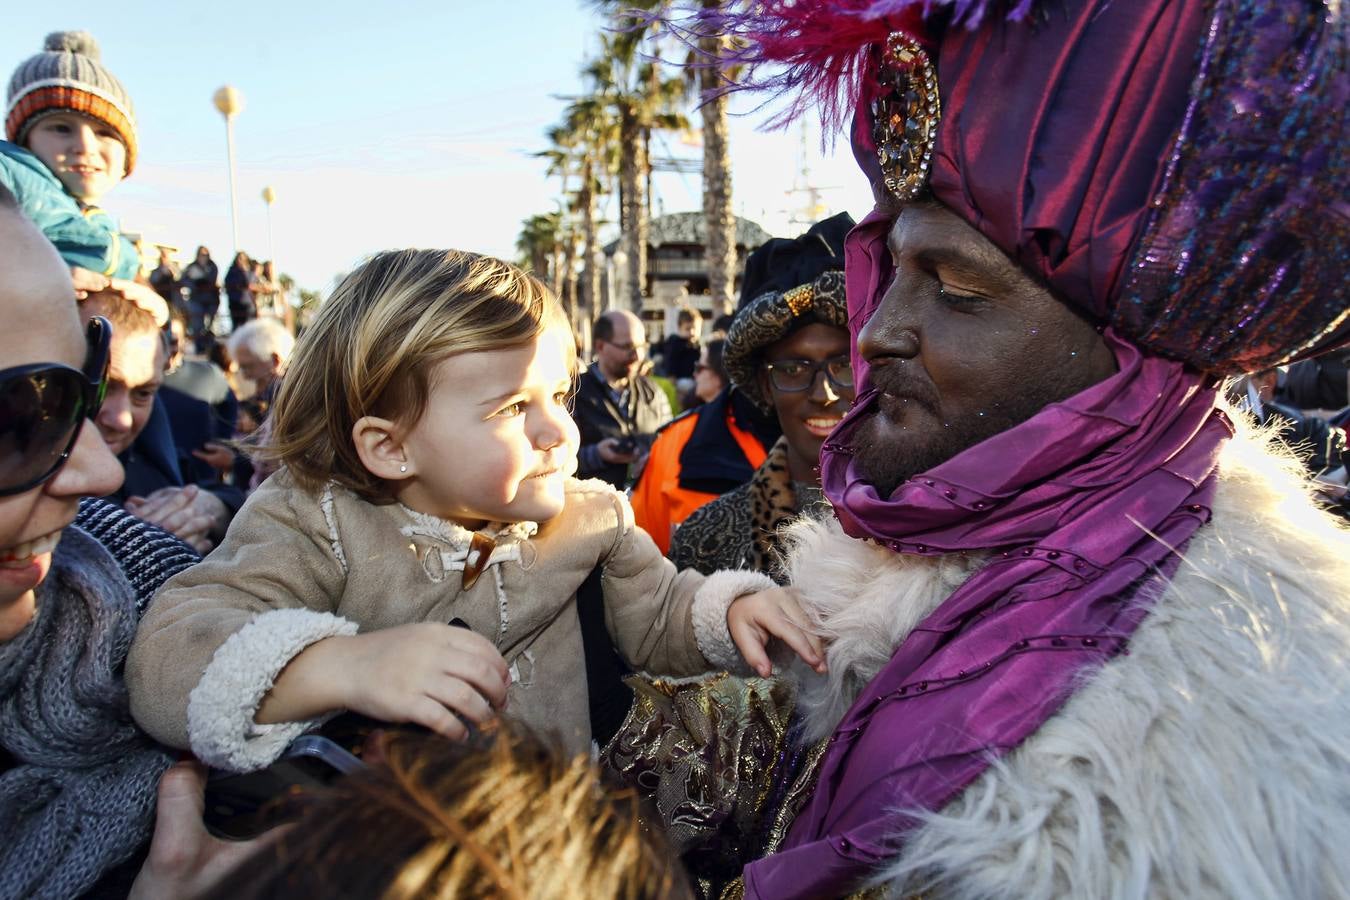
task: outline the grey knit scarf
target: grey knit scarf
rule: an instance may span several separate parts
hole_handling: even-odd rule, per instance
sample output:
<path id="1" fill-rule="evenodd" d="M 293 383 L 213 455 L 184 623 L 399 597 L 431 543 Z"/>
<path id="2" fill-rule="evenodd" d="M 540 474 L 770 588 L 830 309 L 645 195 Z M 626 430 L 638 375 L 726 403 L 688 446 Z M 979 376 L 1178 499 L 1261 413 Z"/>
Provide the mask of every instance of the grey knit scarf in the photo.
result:
<path id="1" fill-rule="evenodd" d="M 173 761 L 170 753 L 152 742 L 131 720 L 121 670 L 137 624 L 135 594 L 113 558 L 92 538 L 75 527 L 67 528 L 54 555 L 52 570 L 37 591 L 37 616 L 14 640 L 0 644 L 0 742 L 15 758 L 15 767 L 0 775 L 0 898 L 72 898 L 89 889 L 106 871 L 129 857 L 150 836 L 158 778 Z"/>

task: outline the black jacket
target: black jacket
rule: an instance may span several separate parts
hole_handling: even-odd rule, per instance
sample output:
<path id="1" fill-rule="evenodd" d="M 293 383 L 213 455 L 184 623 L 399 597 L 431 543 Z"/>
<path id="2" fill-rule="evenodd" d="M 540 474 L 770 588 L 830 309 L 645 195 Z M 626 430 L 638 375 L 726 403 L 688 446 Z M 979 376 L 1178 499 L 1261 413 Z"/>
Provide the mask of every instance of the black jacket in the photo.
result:
<path id="1" fill-rule="evenodd" d="M 649 448 L 658 429 L 672 418 L 669 401 L 662 389 L 648 377 L 636 376 L 630 380 L 623 409 L 612 400 L 609 388 L 590 366 L 579 375 L 572 416 L 579 428 L 581 448 L 578 478 L 599 477 L 621 490 L 628 479 L 628 466 L 623 464 L 606 464 L 595 458 L 593 447 L 605 438 L 634 437 L 640 450 Z"/>
<path id="2" fill-rule="evenodd" d="M 150 419 L 131 446 L 118 456 L 126 475 L 123 485 L 106 499 L 121 505 L 131 496 L 145 496 L 162 487 L 194 484 L 215 495 L 224 503 L 232 517 L 243 504 L 244 496 L 240 488 L 222 483 L 210 466 L 190 455 L 189 451 L 219 437 L 210 405 L 162 387 L 155 399 Z M 170 404 L 180 407 L 176 428 L 170 417 Z M 177 440 L 185 441 L 181 450 Z"/>

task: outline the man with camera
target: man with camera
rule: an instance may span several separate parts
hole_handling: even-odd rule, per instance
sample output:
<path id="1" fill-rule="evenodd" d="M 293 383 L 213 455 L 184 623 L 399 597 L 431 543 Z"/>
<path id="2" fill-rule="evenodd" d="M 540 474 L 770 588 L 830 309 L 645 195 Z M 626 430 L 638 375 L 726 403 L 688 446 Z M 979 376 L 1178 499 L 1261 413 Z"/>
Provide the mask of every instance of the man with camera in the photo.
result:
<path id="1" fill-rule="evenodd" d="M 601 315 L 591 331 L 596 360 L 578 378 L 573 415 L 580 431 L 579 478 L 600 478 L 621 489 L 629 480 L 630 470 L 639 471 L 658 429 L 672 418 L 669 400 L 658 384 L 640 373 L 647 349 L 645 328 L 637 316 L 627 310 L 611 310 Z"/>

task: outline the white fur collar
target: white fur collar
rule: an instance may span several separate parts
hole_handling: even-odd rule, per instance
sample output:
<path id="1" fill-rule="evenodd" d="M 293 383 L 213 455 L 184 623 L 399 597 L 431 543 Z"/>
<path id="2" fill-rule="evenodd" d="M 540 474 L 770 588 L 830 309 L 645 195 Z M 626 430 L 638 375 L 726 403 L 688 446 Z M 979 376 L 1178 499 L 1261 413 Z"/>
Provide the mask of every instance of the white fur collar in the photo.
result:
<path id="1" fill-rule="evenodd" d="M 1194 536 L 1181 568 L 1122 656 L 1109 662 L 1027 741 L 916 830 L 879 878 L 896 894 L 953 897 L 1350 897 L 1350 613 L 1350 538 L 1343 527 L 1309 503 L 1306 483 L 1289 458 L 1243 425 L 1223 453 L 1213 521 Z M 968 558 L 937 560 L 902 557 L 844 536 L 832 522 L 796 528 L 792 572 L 811 620 L 835 643 L 830 652 L 831 683 L 804 677 L 803 702 L 813 734 L 828 733 L 879 660 L 979 564 Z"/>
<path id="2" fill-rule="evenodd" d="M 983 554 L 954 554 L 937 558 L 894 553 L 881 545 L 847 537 L 837 520 L 800 520 L 785 532 L 786 564 L 790 584 L 797 590 L 812 629 L 826 644 L 828 674 L 819 675 L 798 660 L 789 669 L 799 684 L 798 709 L 806 718 L 805 740 L 813 742 L 829 735 L 866 684 L 884 667 L 903 638 L 977 570 L 987 557 Z"/>

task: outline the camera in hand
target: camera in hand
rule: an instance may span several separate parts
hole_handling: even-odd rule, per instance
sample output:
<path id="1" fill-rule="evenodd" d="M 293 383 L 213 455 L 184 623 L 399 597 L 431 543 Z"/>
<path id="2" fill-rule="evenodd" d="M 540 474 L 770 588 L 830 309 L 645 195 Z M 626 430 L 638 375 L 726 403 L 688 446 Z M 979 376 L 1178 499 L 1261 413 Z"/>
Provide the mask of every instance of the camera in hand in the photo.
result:
<path id="1" fill-rule="evenodd" d="M 618 439 L 615 448 L 615 452 L 623 454 L 631 454 L 635 452 L 637 448 L 637 438 L 631 435 L 627 435 Z"/>
<path id="2" fill-rule="evenodd" d="M 244 773 L 212 770 L 208 777 L 203 821 L 211 835 L 228 840 L 247 840 L 295 817 L 300 811 L 307 795 L 328 785 L 343 777 L 367 769 L 366 758 L 379 753 L 380 734 L 391 730 L 412 730 L 427 733 L 421 726 L 385 723 L 354 713 L 346 713 L 327 722 L 318 734 L 307 734 L 292 742 L 280 758 L 266 768 Z"/>

